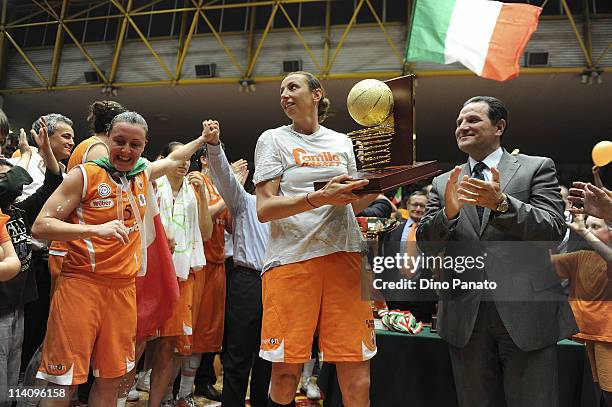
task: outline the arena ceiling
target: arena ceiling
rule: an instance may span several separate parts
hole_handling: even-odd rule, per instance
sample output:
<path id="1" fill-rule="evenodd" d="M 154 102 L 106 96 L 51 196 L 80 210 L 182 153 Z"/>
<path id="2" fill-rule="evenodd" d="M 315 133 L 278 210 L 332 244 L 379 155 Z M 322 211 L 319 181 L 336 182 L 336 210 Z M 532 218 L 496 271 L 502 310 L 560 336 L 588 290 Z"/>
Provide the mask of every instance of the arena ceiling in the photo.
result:
<path id="1" fill-rule="evenodd" d="M 50 38 L 55 50 L 50 75 L 39 77 L 42 88 L 23 92 L 13 89 L 4 90 L 2 106 L 11 120 L 13 129 L 28 128 L 35 117 L 48 112 L 61 112 L 74 120 L 77 142 L 89 135 L 85 122 L 87 107 L 92 101 L 111 98 L 143 114 L 149 123 L 151 131 L 147 153 L 153 157 L 163 144 L 171 140 L 186 141 L 198 135 L 202 119 L 215 118 L 221 122 L 222 136 L 231 159 L 242 157 L 251 160 L 256 140 L 263 130 L 287 123 L 278 103 L 279 78 L 257 78 L 250 75 L 265 37 L 249 46 L 249 61 L 241 71 L 244 78 L 182 79 L 182 59 L 193 34 L 191 27 L 198 27 L 207 20 L 203 17 L 224 8 L 251 7 L 270 7 L 270 14 L 266 18 L 245 23 L 245 32 L 259 29 L 265 32 L 280 18 L 299 36 L 290 6 L 321 3 L 328 31 L 336 7 L 343 1 L 293 0 L 272 1 L 204 0 L 108 0 L 95 2 L 87 0 L 31 0 L 41 21 L 33 21 L 29 13 L 0 27 L 0 41 L 15 43 L 19 29 L 54 25 L 60 28 Z M 612 138 L 612 122 L 607 116 L 612 113 L 612 69 L 604 68 L 601 83 L 581 84 L 581 67 L 569 68 L 523 69 L 521 76 L 511 81 L 500 83 L 479 78 L 466 71 L 417 72 L 417 157 L 421 160 L 436 159 L 447 164 L 460 162 L 465 159 L 456 147 L 453 135 L 455 118 L 462 102 L 473 95 L 492 95 L 504 100 L 510 109 L 510 125 L 503 144 L 510 150 L 517 148 L 527 154 L 552 156 L 559 163 L 589 164 L 591 147 L 598 141 Z M 147 36 L 139 28 L 138 19 L 170 14 L 155 7 L 169 2 L 175 4 L 183 3 L 182 13 L 184 21 L 178 38 L 180 43 L 176 66 L 168 68 L 169 77 L 166 83 L 124 84 L 113 82 L 124 36 L 119 35 L 122 26 L 148 44 Z M 84 48 L 83 56 L 87 59 L 86 44 L 79 42 L 77 28 L 81 20 L 100 21 L 113 17 L 117 22 L 113 63 L 109 72 L 102 72 L 103 84 L 67 87 L 57 86 L 57 71 L 60 67 L 63 40 Z M 328 75 L 336 54 L 343 44 L 326 51 L 322 62 L 323 83 L 332 102 L 333 114 L 325 124 L 339 131 L 349 131 L 357 128 L 346 112 L 346 96 L 354 82 L 369 77 L 369 73 Z M 383 14 L 375 12 L 382 0 L 350 0 L 354 12 L 345 13 L 345 35 L 354 23 L 367 15 L 384 32 Z M 108 4 L 109 16 L 82 17 L 103 3 Z M 245 92 L 238 84 L 238 79 L 247 79 L 255 81 L 255 91 Z M 372 73 L 380 80 L 402 74 L 398 71 Z M 7 6 L 25 3 L 3 0 L 2 19 L 6 17 Z M 214 24 L 205 24 L 216 37 L 224 37 Z M 100 93 L 104 86 L 116 86 L 116 96 L 113 92 Z M 82 11 L 71 10 L 68 5 L 82 4 Z M 576 1 L 562 0 L 570 10 Z M 101 70 L 94 60 L 89 62 L 94 70 Z M 87 40 L 87 32 L 83 31 L 81 39 Z M 399 53 L 392 46 L 388 52 Z"/>
<path id="2" fill-rule="evenodd" d="M 509 129 L 504 138 L 504 145 L 510 150 L 518 148 L 525 154 L 550 156 L 561 163 L 589 163 L 591 147 L 598 141 L 612 139 L 612 80 L 604 76 L 602 83 L 587 85 L 581 83 L 579 74 L 573 73 L 553 74 L 524 74 L 513 80 L 500 83 L 479 78 L 472 75 L 424 77 L 417 80 L 417 155 L 420 160 L 436 159 L 446 163 L 460 162 L 465 158 L 457 149 L 453 136 L 455 119 L 463 101 L 474 95 L 493 95 L 503 100 L 510 109 Z M 154 155 L 164 143 L 174 140 L 186 141 L 196 136 L 200 131 L 202 119 L 214 118 L 221 122 L 222 138 L 227 145 L 229 157 L 251 159 L 257 138 L 266 129 L 287 123 L 287 119 L 279 107 L 278 82 L 257 83 L 255 92 L 240 92 L 238 84 L 163 86 L 120 89 L 115 99 L 126 106 L 143 114 L 149 123 L 151 131 L 148 153 Z M 87 137 L 85 118 L 88 104 L 103 97 L 98 89 L 87 89 L 29 94 L 5 95 L 4 108 L 11 120 L 13 128 L 28 127 L 35 115 L 53 111 L 65 114 L 74 119 L 77 140 Z M 337 79 L 323 81 L 332 103 L 333 116 L 325 124 L 339 131 L 350 131 L 357 127 L 346 111 L 346 95 L 357 79 Z"/>

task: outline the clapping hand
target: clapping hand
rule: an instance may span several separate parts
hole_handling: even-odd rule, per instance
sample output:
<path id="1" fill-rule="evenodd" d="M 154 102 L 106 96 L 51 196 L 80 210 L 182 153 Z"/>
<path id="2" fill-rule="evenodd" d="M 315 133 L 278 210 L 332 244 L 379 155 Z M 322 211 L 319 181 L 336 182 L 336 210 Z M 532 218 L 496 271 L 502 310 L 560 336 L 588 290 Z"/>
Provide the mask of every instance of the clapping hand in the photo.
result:
<path id="1" fill-rule="evenodd" d="M 487 181 L 481 180 L 477 178 L 465 176 L 459 184 L 459 188 L 457 190 L 458 196 L 458 200 L 464 203 L 467 203 L 495 210 L 500 203 L 504 198 L 500 188 L 500 175 L 498 171 L 494 166 L 491 169 L 492 181 Z"/>
<path id="2" fill-rule="evenodd" d="M 239 160 L 231 164 L 232 169 L 237 180 L 240 184 L 244 186 L 249 173 L 248 165 L 247 161 L 243 159 L 239 159 Z"/>
<path id="3" fill-rule="evenodd" d="M 26 133 L 22 127 L 20 130 L 18 148 L 22 157 L 33 152 L 28 142 L 27 138 Z"/>
<path id="4" fill-rule="evenodd" d="M 582 214 L 586 214 L 607 220 L 612 220 L 612 191 L 605 188 L 599 188 L 593 184 L 580 182 L 573 182 L 573 188 L 569 189 L 570 194 L 567 199 L 574 205 L 578 205 L 579 207 L 574 206 L 568 210 L 575 215 Z"/>
<path id="5" fill-rule="evenodd" d="M 458 191 L 458 179 L 462 169 L 457 165 L 451 172 L 448 179 L 445 190 L 444 197 L 445 200 L 444 205 L 444 210 L 446 215 L 448 219 L 454 219 L 459 213 L 465 202 L 459 199 L 460 195 Z M 467 175 L 464 179 L 468 179 Z"/>
<path id="6" fill-rule="evenodd" d="M 48 129 L 46 119 L 43 117 L 39 117 L 39 123 L 40 127 L 38 133 L 34 132 L 34 130 L 30 130 L 31 134 L 35 141 L 40 151 L 47 150 L 47 148 L 50 152 L 50 144 L 48 134 Z"/>

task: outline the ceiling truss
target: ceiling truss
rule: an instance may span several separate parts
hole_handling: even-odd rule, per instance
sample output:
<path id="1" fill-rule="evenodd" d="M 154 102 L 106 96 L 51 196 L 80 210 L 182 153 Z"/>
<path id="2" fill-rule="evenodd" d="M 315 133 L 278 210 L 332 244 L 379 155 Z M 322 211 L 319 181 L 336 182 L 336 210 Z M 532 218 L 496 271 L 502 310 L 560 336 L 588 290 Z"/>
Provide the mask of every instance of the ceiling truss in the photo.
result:
<path id="1" fill-rule="evenodd" d="M 11 21 L 7 21 L 7 0 L 2 0 L 2 9 L 0 20 L 0 77 L 4 73 L 7 51 L 10 46 L 20 55 L 41 83 L 38 87 L 11 89 L 0 89 L 1 93 L 37 92 L 53 90 L 106 87 L 119 87 L 190 84 L 199 83 L 236 83 L 242 80 L 252 80 L 260 82 L 271 80 L 277 81 L 279 77 L 253 77 L 254 70 L 276 15 L 282 15 L 301 44 L 322 78 L 346 77 L 364 77 L 362 73 L 330 73 L 350 31 L 355 26 L 358 14 L 366 9 L 372 14 L 398 64 L 398 70 L 393 72 L 366 73 L 370 77 L 387 77 L 411 70 L 411 65 L 404 62 L 403 50 L 399 50 L 389 35 L 381 18 L 370 0 L 357 0 L 353 13 L 336 46 L 332 48 L 330 39 L 331 23 L 331 0 L 264 0 L 220 5 L 220 0 L 185 0 L 184 7 L 154 10 L 153 6 L 162 0 L 157 0 L 133 9 L 133 0 L 111 0 L 97 1 L 88 8 L 67 16 L 69 0 L 50 1 L 46 0 L 30 0 L 38 8 L 33 14 Z M 205 22 L 214 37 L 239 73 L 239 77 L 203 78 L 182 78 L 183 66 L 200 19 Z M 206 13 L 210 11 L 234 8 L 255 8 L 271 5 L 271 13 L 257 43 L 255 41 L 255 19 L 251 18 L 249 23 L 246 67 L 239 63 L 240 58 L 228 47 L 221 32 L 217 30 Z M 128 27 L 133 30 L 148 49 L 152 57 L 165 73 L 168 79 L 150 82 L 116 82 L 117 72 Z M 86 47 L 67 26 L 70 22 L 117 19 L 119 24 L 114 42 L 110 71 L 106 74 L 88 52 Z M 175 66 L 171 69 L 155 50 L 150 41 L 135 21 L 135 17 L 159 14 L 178 13 L 182 19 L 178 42 Z M 15 30 L 44 25 L 57 25 L 49 77 L 45 77 L 11 33 Z M 317 58 L 287 10 L 286 5 L 301 3 L 318 3 L 325 2 L 324 52 L 322 61 Z M 61 65 L 62 49 L 67 35 L 101 79 L 100 84 L 58 85 L 58 73 Z M 599 69 L 598 64 L 612 47 L 612 41 L 596 60 L 592 52 L 588 19 L 582 34 L 578 30 L 566 0 L 560 0 L 582 51 L 587 69 Z M 569 72 L 582 72 L 583 67 L 570 68 L 525 68 L 523 72 L 532 73 Z M 437 75 L 467 75 L 468 70 L 452 71 L 418 72 L 422 76 Z M 113 13 L 103 16 L 88 16 L 96 8 L 113 6 Z M 31 16 L 49 15 L 48 21 L 26 23 Z"/>

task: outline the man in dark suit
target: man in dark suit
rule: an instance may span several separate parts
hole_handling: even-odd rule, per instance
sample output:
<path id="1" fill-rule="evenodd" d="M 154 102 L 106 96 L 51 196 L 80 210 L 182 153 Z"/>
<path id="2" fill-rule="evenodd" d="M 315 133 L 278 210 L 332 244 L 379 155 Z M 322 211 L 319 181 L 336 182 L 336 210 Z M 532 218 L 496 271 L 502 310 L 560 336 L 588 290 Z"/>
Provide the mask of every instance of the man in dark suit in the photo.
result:
<path id="1" fill-rule="evenodd" d="M 428 199 L 428 195 L 421 191 L 412 192 L 407 201 L 407 205 L 409 212 L 409 218 L 405 221 L 401 221 L 397 228 L 381 239 L 382 246 L 381 257 L 394 257 L 398 254 L 403 255 L 407 250 L 409 255 L 415 254 L 416 232 L 417 226 L 424 214 Z M 409 290 L 384 292 L 387 305 L 390 309 L 399 309 L 403 311 L 410 311 L 418 321 L 430 323 L 435 312 L 435 302 L 436 296 L 434 290 L 426 289 L 422 290 Z M 386 279 L 399 281 L 403 278 L 408 278 L 412 280 L 429 279 L 433 276 L 430 270 L 420 267 L 413 272 L 402 272 L 395 267 L 386 270 Z M 414 245 L 409 248 L 405 245 Z"/>
<path id="2" fill-rule="evenodd" d="M 457 280 L 474 283 L 472 287 L 457 287 L 441 291 L 438 309 L 438 329 L 441 337 L 448 341 L 459 402 L 461 407 L 530 406 L 558 406 L 556 342 L 578 331 L 574 318 L 550 263 L 548 249 L 556 246 L 565 234 L 563 206 L 553 161 L 549 158 L 510 154 L 501 147 L 501 139 L 508 123 L 506 107 L 497 98 L 477 96 L 466 101 L 457 119 L 455 134 L 459 149 L 469 156 L 467 163 L 435 178 L 426 212 L 417 230 L 418 247 L 427 255 L 443 255 L 445 259 L 466 256 L 482 259 L 481 265 L 462 270 L 442 269 L 441 280 L 449 282 Z M 477 289 L 477 282 L 495 282 L 496 290 Z"/>

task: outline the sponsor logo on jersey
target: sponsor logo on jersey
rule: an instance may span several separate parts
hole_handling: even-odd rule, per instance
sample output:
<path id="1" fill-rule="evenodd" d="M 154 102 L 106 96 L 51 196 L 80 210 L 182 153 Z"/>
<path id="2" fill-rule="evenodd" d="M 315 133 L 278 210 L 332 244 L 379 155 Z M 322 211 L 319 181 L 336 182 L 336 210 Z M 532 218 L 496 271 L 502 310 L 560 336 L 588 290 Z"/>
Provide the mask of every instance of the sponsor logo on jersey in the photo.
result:
<path id="1" fill-rule="evenodd" d="M 98 193 L 101 198 L 105 198 L 111 195 L 112 191 L 111 187 L 107 184 L 106 183 L 102 183 L 98 185 Z"/>
<path id="2" fill-rule="evenodd" d="M 138 194 L 139 205 L 142 207 L 142 206 L 146 206 L 146 199 L 144 194 Z"/>
<path id="3" fill-rule="evenodd" d="M 261 341 L 261 345 L 263 349 L 268 349 L 266 350 L 275 349 L 280 345 L 281 341 L 277 338 L 267 338 L 269 339 L 264 339 Z"/>
<path id="4" fill-rule="evenodd" d="M 340 155 L 330 152 L 311 153 L 302 148 L 297 148 L 293 150 L 293 154 L 296 164 L 302 167 L 320 167 L 318 166 L 328 167 L 341 166 L 341 160 Z"/>
<path id="5" fill-rule="evenodd" d="M 114 206 L 114 202 L 112 199 L 108 198 L 109 199 L 95 199 L 90 202 L 90 206 L 93 208 L 111 208 Z"/>
<path id="6" fill-rule="evenodd" d="M 143 184 L 142 180 L 138 177 L 136 177 L 135 180 L 136 180 L 136 184 L 139 189 L 143 189 Z"/>
<path id="7" fill-rule="evenodd" d="M 60 364 L 48 364 L 48 370 L 51 372 L 57 372 L 57 371 L 61 372 L 65 370 L 66 368 L 64 365 Z"/>

